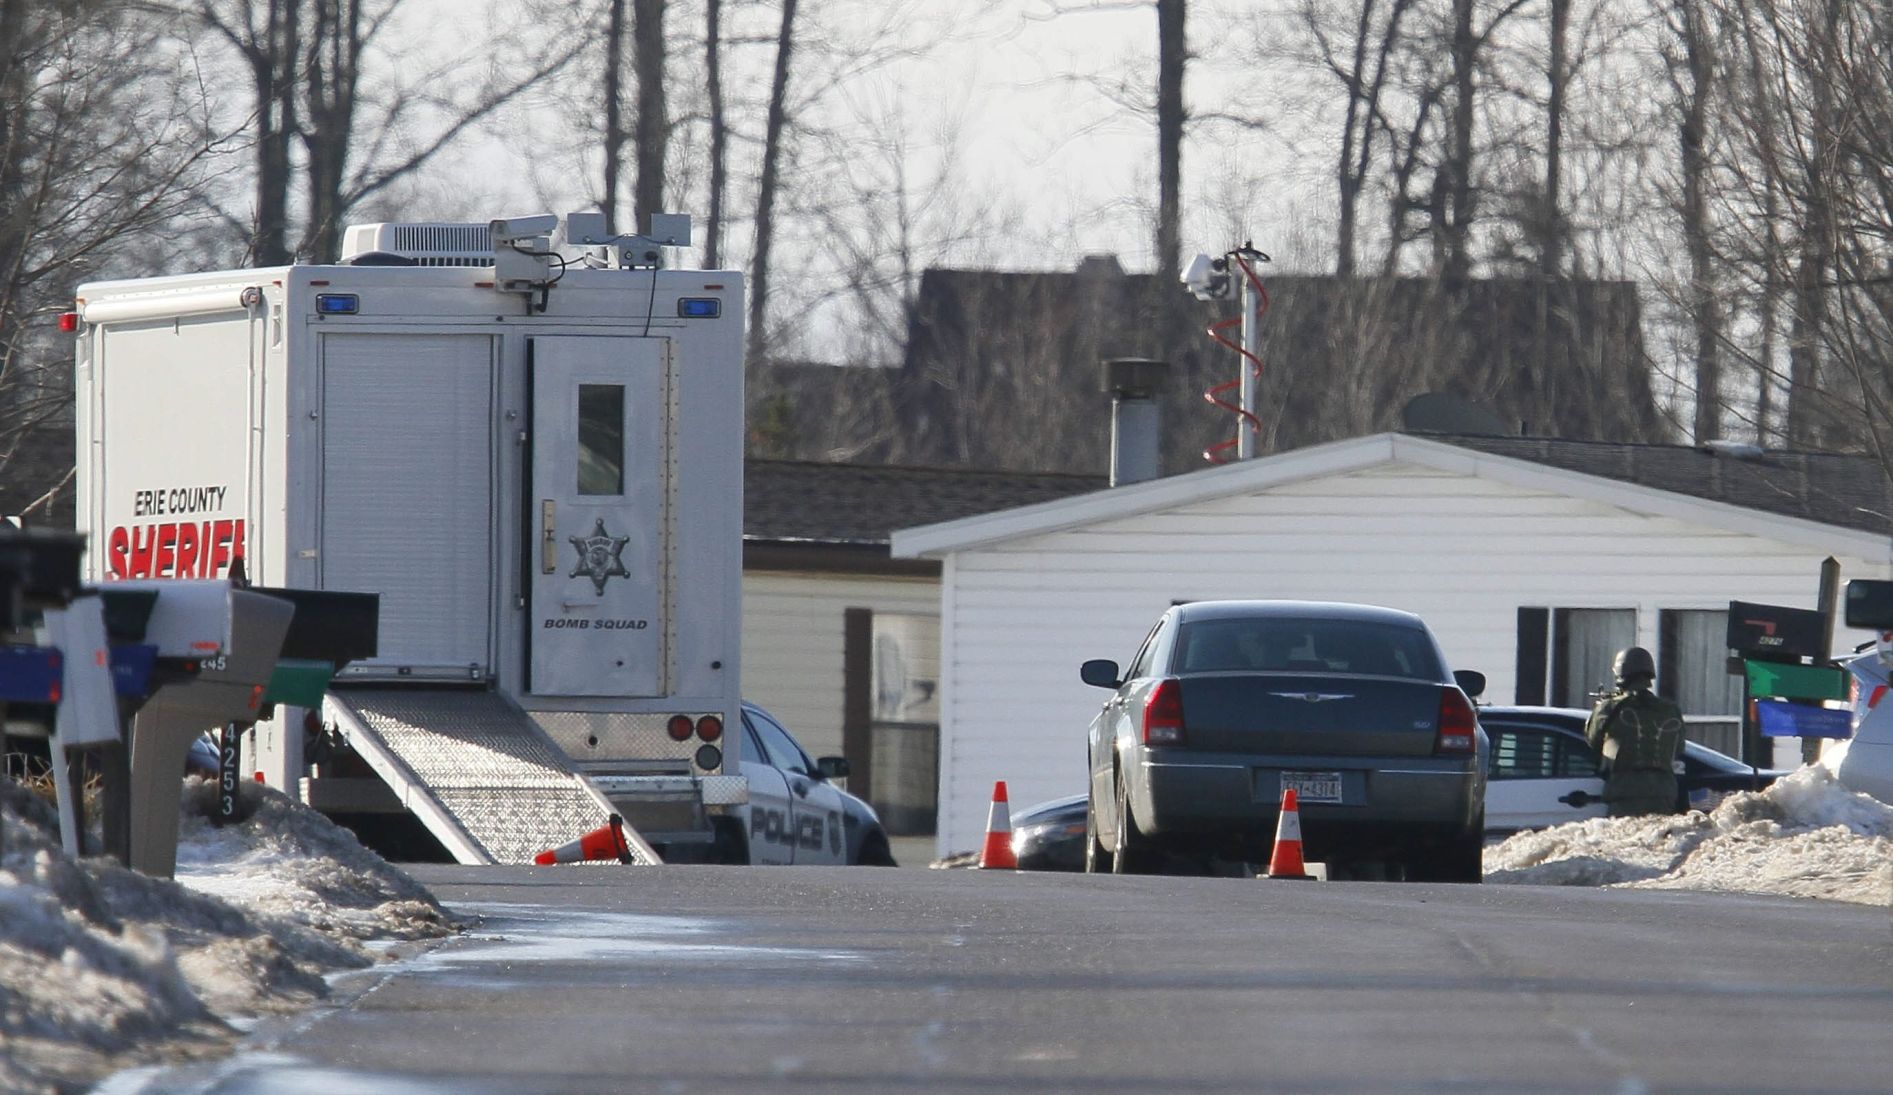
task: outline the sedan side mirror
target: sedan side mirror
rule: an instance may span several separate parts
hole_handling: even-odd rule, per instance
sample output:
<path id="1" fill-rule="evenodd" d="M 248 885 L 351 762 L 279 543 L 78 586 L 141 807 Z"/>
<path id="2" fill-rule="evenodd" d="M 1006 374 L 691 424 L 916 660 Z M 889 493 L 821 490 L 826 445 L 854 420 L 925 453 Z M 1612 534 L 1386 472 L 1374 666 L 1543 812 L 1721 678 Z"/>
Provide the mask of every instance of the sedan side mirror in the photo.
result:
<path id="1" fill-rule="evenodd" d="M 1094 659 L 1083 662 L 1080 671 L 1081 680 L 1088 685 L 1114 690 L 1122 684 L 1119 674 L 1119 668 L 1116 662 L 1108 659 Z"/>
<path id="2" fill-rule="evenodd" d="M 845 778 L 850 775 L 851 767 L 850 762 L 843 756 L 825 756 L 817 759 L 817 768 L 821 777 L 826 780 L 833 780 Z"/>
<path id="3" fill-rule="evenodd" d="M 1456 683 L 1471 699 L 1477 699 L 1486 688 L 1487 680 L 1484 674 L 1477 671 L 1467 670 L 1455 670 L 1453 676 Z"/>

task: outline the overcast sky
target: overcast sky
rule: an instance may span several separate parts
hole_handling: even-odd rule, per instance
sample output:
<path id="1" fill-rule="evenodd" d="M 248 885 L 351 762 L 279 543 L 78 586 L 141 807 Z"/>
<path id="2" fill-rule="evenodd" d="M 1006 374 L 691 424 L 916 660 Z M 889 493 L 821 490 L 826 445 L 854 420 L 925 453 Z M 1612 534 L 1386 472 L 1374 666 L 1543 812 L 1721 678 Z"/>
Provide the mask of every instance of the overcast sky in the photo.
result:
<path id="1" fill-rule="evenodd" d="M 930 158 L 952 147 L 956 193 L 985 211 L 1003 207 L 1010 215 L 1005 228 L 959 250 L 959 261 L 1042 268 L 1066 268 L 1088 253 L 1113 252 L 1133 271 L 1150 268 L 1150 211 L 1155 203 L 1155 131 L 1151 120 L 1123 108 L 1096 85 L 1126 79 L 1139 96 L 1154 97 L 1156 19 L 1150 4 L 1103 3 L 1096 11 L 1081 10 L 1090 0 L 926 0 L 903 30 L 923 54 L 878 68 L 824 96 L 829 113 L 899 117 L 921 176 L 932 170 Z M 1281 153 L 1267 139 L 1226 132 L 1193 134 L 1185 154 L 1185 250 L 1224 251 L 1252 232 L 1266 251 L 1270 234 L 1292 218 L 1298 186 L 1284 177 L 1279 188 L 1221 182 Z M 582 207 L 597 169 L 564 163 L 585 149 L 544 148 L 552 122 L 526 139 L 516 118 L 503 138 L 495 136 L 458 159 L 478 164 L 477 177 L 459 180 L 447 193 L 509 203 L 548 203 L 556 210 Z M 1192 70 L 1187 93 L 1193 109 L 1224 109 L 1230 69 L 1241 66 L 1229 19 L 1205 2 L 1191 12 Z M 409 0 L 436 38 L 449 25 L 455 40 L 479 38 L 487 0 Z M 669 18 L 674 40 L 700 36 L 698 4 L 673 3 Z M 822 0 L 802 5 L 828 19 L 845 21 L 848 4 L 876 7 L 878 0 Z M 773 4 L 745 7 L 752 27 L 772 27 L 777 8 Z M 564 81 L 569 89 L 595 95 L 595 69 Z M 768 46 L 742 47 L 752 67 L 774 56 Z M 1223 207 L 1242 207 L 1239 228 Z M 584 141 L 551 136 L 551 142 L 584 145 Z M 747 129 L 760 130 L 760 118 L 743 120 Z"/>

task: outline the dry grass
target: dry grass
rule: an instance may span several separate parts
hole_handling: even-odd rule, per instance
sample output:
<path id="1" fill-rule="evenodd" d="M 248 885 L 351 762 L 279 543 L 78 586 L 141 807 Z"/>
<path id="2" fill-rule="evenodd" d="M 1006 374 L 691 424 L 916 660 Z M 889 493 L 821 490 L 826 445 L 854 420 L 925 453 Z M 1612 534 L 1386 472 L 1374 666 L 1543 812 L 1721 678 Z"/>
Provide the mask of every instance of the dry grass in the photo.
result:
<path id="1" fill-rule="evenodd" d="M 42 756 L 22 752 L 0 753 L 0 772 L 51 806 L 57 806 L 57 795 L 53 777 Z M 81 788 L 81 799 L 85 818 L 97 818 L 101 800 L 103 781 L 97 772 L 87 772 Z"/>

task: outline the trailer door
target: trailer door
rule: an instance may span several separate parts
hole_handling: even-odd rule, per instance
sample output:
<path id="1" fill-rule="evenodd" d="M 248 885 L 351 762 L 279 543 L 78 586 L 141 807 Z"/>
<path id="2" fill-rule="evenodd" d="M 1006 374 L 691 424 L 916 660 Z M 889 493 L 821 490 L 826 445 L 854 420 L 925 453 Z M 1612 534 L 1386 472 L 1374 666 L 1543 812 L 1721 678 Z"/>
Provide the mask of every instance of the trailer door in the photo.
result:
<path id="1" fill-rule="evenodd" d="M 320 574 L 322 588 L 380 593 L 379 657 L 350 668 L 362 676 L 394 673 L 414 677 L 487 677 L 492 664 L 495 552 L 494 384 L 496 375 L 494 339 L 480 335 L 325 333 L 322 339 L 322 461 Z"/>
<path id="2" fill-rule="evenodd" d="M 668 340 L 577 336 L 533 338 L 530 351 L 532 404 L 530 514 L 529 692 L 544 696 L 661 696 L 667 692 L 666 547 L 668 539 Z"/>

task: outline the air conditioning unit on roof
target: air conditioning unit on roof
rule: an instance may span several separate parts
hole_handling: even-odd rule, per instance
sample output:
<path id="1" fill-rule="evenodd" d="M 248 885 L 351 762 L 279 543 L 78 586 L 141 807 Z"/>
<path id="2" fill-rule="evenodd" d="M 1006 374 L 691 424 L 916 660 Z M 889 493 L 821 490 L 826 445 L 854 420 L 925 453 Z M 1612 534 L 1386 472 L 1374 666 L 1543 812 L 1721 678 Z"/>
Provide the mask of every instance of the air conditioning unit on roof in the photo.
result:
<path id="1" fill-rule="evenodd" d="M 494 265 L 494 255 L 488 225 L 469 223 L 372 223 L 347 226 L 345 230 L 340 259 L 343 264 L 363 265 L 391 262 L 427 266 L 480 267 Z"/>

